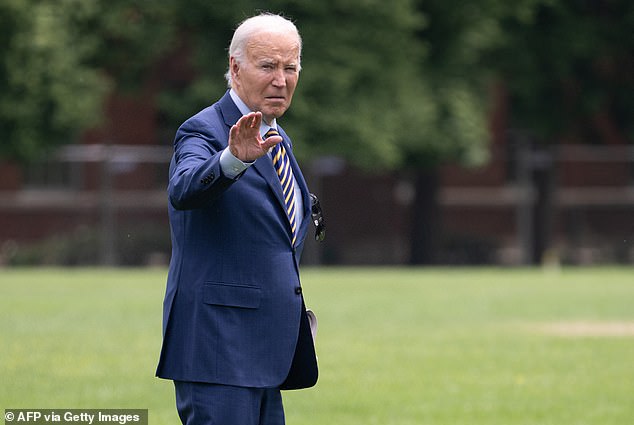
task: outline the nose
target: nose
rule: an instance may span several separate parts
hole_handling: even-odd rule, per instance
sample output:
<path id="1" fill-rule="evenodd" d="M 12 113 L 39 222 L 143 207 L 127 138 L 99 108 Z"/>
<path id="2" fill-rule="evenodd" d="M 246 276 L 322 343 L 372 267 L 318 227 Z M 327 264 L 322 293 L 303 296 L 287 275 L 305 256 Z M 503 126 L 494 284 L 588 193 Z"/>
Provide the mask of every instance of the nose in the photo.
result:
<path id="1" fill-rule="evenodd" d="M 282 87 L 286 86 L 286 81 L 283 69 L 280 69 L 276 70 L 274 75 L 273 77 L 272 84 L 276 87 Z"/>

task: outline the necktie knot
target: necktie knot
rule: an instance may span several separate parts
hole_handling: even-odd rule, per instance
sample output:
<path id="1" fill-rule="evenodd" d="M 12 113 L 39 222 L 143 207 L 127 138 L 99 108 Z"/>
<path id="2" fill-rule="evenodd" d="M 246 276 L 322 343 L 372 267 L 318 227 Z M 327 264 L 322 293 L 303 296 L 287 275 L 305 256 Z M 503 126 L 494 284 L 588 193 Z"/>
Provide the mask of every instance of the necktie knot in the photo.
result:
<path id="1" fill-rule="evenodd" d="M 264 138 L 265 139 L 266 139 L 272 136 L 279 136 L 279 132 L 274 128 L 272 127 L 265 133 Z"/>

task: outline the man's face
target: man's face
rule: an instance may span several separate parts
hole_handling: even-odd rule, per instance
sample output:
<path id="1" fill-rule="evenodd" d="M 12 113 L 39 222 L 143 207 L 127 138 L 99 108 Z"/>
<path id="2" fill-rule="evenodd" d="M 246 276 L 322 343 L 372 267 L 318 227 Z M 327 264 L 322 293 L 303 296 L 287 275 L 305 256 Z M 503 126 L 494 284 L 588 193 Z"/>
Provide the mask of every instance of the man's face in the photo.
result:
<path id="1" fill-rule="evenodd" d="M 240 97 L 252 111 L 261 111 L 265 122 L 270 123 L 273 118 L 279 118 L 289 108 L 299 75 L 299 47 L 296 38 L 289 34 L 267 33 L 253 36 L 248 42 L 243 63 L 238 63 L 233 56 L 229 59 L 232 76 L 232 87 Z"/>

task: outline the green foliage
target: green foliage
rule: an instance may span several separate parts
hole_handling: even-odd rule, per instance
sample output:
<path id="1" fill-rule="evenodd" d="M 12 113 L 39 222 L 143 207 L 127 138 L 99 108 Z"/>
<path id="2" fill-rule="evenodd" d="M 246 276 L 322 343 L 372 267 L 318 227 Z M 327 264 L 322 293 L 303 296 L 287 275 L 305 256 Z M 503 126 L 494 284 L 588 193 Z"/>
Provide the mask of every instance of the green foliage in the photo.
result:
<path id="1" fill-rule="evenodd" d="M 201 0 L 194 0 L 186 3 L 176 2 L 173 18 L 177 29 L 174 51 L 185 52 L 180 67 L 184 77 L 167 80 L 159 96 L 159 106 L 172 132 L 189 116 L 214 102 L 218 98 L 223 95 L 228 85 L 223 77 L 228 67 L 228 48 L 234 30 L 241 21 L 254 13 L 253 1 L 245 0 L 231 1 L 231 7 L 218 7 L 217 3 Z"/>
<path id="2" fill-rule="evenodd" d="M 77 23 L 77 28 L 84 34 L 93 34 L 98 44 L 90 57 L 91 63 L 97 68 L 107 73 L 117 86 L 118 90 L 138 92 L 154 79 L 158 78 L 160 62 L 173 45 L 177 23 L 174 19 L 176 1 L 164 1 L 158 2 L 142 0 L 92 0 L 94 13 Z"/>
<path id="3" fill-rule="evenodd" d="M 486 120 L 489 103 L 487 91 L 493 72 L 483 67 L 482 60 L 483 54 L 495 44 L 501 35 L 495 16 L 479 2 L 463 2 L 439 0 L 418 1 L 418 10 L 427 17 L 426 24 L 416 35 L 425 47 L 427 54 L 419 69 L 419 76 L 426 88 L 424 100 L 426 104 L 426 114 L 418 114 L 421 121 L 419 137 L 402 141 L 408 167 L 433 166 L 448 159 L 468 165 L 482 165 L 488 158 L 487 148 L 489 140 Z"/>
<path id="4" fill-rule="evenodd" d="M 91 3 L 78 0 L 39 1 L 5 0 L 0 5 L 0 40 L 4 51 L 0 59 L 0 156 L 24 161 L 38 156 L 54 145 L 71 141 L 77 132 L 95 124 L 99 118 L 104 94 L 108 86 L 98 70 L 86 62 L 87 56 L 94 52 L 97 39 L 88 33 L 79 35 L 75 32 L 75 22 L 80 21 L 92 13 Z"/>
<path id="5" fill-rule="evenodd" d="M 628 31 L 634 21 L 632 2 L 625 0 L 594 2 L 539 0 L 481 0 L 466 3 L 455 0 L 326 0 L 314 3 L 301 0 L 236 0 L 223 5 L 203 0 L 154 2 L 139 0 L 4 0 L 0 5 L 0 41 L 4 49 L 0 64 L 0 156 L 29 160 L 60 143 L 71 142 L 77 134 L 99 121 L 105 94 L 113 89 L 143 96 L 158 89 L 158 107 L 173 129 L 192 113 L 210 104 L 227 89 L 223 76 L 227 66 L 226 50 L 235 27 L 241 20 L 263 10 L 284 14 L 296 22 L 304 39 L 303 69 L 294 103 L 282 122 L 297 141 L 297 156 L 306 159 L 320 155 L 341 155 L 359 166 L 371 168 L 420 168 L 451 159 L 473 165 L 486 161 L 488 92 L 490 82 L 503 80 L 508 88 L 513 126 L 534 131 L 542 140 L 565 134 L 585 142 L 606 134 L 630 141 L 634 131 L 631 118 L 634 66 L 631 57 L 634 42 Z M 174 66 L 173 56 L 178 55 L 177 71 L 165 72 L 164 66 Z"/>
<path id="6" fill-rule="evenodd" d="M 105 96 L 113 90 L 139 92 L 149 81 L 159 79 L 154 68 L 171 46 L 174 31 L 171 2 L 76 0 L 5 0 L 0 5 L 0 40 L 6 48 L 0 61 L 0 109 L 0 156 L 25 161 L 37 159 L 57 145 L 73 142 L 78 134 L 100 122 Z"/>
<path id="7" fill-rule="evenodd" d="M 487 140 L 484 122 L 486 98 L 459 78 L 460 71 L 453 70 L 451 78 L 429 81 L 434 67 L 427 64 L 425 42 L 416 36 L 424 29 L 429 18 L 410 0 L 400 0 L 388 3 L 377 1 L 339 1 L 307 2 L 292 0 L 280 0 L 265 2 L 243 0 L 232 3 L 232 8 L 219 8 L 206 1 L 195 1 L 176 6 L 174 20 L 178 23 L 180 48 L 190 51 L 191 61 L 183 66 L 195 76 L 191 82 L 176 81 L 160 93 L 160 107 L 174 128 L 195 111 L 208 105 L 227 89 L 222 76 L 227 66 L 226 50 L 235 26 L 242 20 L 259 10 L 281 13 L 294 20 L 300 29 L 304 42 L 303 69 L 293 105 L 283 120 L 283 124 L 297 141 L 296 154 L 303 159 L 321 155 L 339 155 L 362 167 L 383 168 L 420 165 L 423 160 L 432 164 L 442 159 L 453 158 L 473 163 L 482 161 Z"/>
<path id="8" fill-rule="evenodd" d="M 634 138 L 634 126 L 630 115 L 634 107 L 634 62 L 631 57 L 634 46 L 631 30 L 634 26 L 634 6 L 630 0 L 613 0 L 597 2 L 581 1 L 526 0 L 503 6 L 492 0 L 498 11 L 497 19 L 503 37 L 488 52 L 486 64 L 496 69 L 500 77 L 507 85 L 512 105 L 511 112 L 512 125 L 517 128 L 528 130 L 542 142 L 549 142 L 562 137 L 582 143 L 595 143 L 601 139 L 608 143 L 632 142 Z"/>
<path id="9" fill-rule="evenodd" d="M 403 159 L 399 146 L 399 140 L 418 138 L 420 113 L 425 111 L 421 81 L 417 74 L 417 67 L 425 52 L 413 35 L 424 23 L 424 16 L 414 11 L 409 0 L 389 2 L 373 1 L 350 1 L 344 2 L 332 0 L 294 10 L 294 16 L 304 38 L 305 51 L 299 88 L 288 118 L 293 136 L 303 141 L 296 151 L 305 155 L 334 154 L 340 155 L 359 165 L 373 168 L 399 165 Z"/>

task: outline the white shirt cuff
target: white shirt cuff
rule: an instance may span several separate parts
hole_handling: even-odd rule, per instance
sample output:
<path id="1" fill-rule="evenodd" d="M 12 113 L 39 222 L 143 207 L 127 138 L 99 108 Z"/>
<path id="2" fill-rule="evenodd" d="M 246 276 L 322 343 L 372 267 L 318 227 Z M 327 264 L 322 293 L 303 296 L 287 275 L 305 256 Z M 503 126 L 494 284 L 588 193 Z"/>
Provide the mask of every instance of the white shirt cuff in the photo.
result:
<path id="1" fill-rule="evenodd" d="M 222 172 L 224 173 L 226 177 L 233 179 L 246 170 L 253 162 L 249 163 L 245 163 L 234 156 L 231 152 L 229 148 L 225 148 L 222 152 L 219 161 Z"/>

